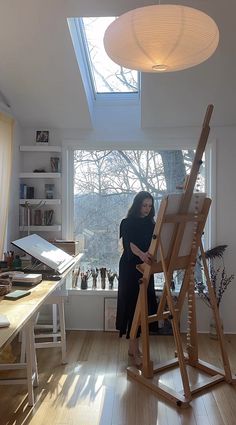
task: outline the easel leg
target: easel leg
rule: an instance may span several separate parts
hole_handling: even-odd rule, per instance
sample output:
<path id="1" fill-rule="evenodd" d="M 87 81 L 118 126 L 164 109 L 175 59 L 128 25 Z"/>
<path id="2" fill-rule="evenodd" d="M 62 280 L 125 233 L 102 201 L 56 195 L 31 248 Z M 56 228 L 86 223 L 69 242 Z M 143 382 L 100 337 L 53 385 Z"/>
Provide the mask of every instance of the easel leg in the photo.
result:
<path id="1" fill-rule="evenodd" d="M 170 311 L 172 315 L 172 321 L 171 319 L 172 326 L 175 342 L 177 354 L 179 362 L 179 366 L 183 384 L 184 394 L 187 400 L 190 401 L 191 399 L 191 394 L 188 375 L 187 372 L 185 360 L 183 350 L 180 332 L 179 329 L 178 319 L 174 309 L 174 305 L 173 300 L 171 294 L 167 296 L 167 303 L 169 307 Z M 167 281 L 165 285 L 168 285 Z"/>
<path id="2" fill-rule="evenodd" d="M 231 383 L 232 381 L 232 375 L 229 362 L 228 356 L 225 347 L 225 341 L 224 336 L 221 325 L 218 308 L 217 306 L 216 299 L 212 285 L 207 265 L 206 260 L 205 254 L 201 241 L 200 247 L 203 264 L 205 274 L 206 278 L 209 295 L 211 305 L 216 324 L 216 328 L 220 344 L 221 353 L 222 357 L 225 374 L 226 382 Z"/>
<path id="3" fill-rule="evenodd" d="M 150 360 L 150 349 L 149 334 L 148 317 L 148 313 L 147 290 L 147 285 L 143 282 L 140 287 L 140 301 L 142 306 L 141 321 L 141 338 L 142 344 L 143 360 L 143 364 L 142 371 L 145 377 L 148 378 L 152 378 L 153 376 L 153 364 Z"/>
<path id="4" fill-rule="evenodd" d="M 190 332 L 189 337 L 189 342 L 187 339 L 187 349 L 189 360 L 189 364 L 193 366 L 197 365 L 198 357 L 198 352 L 197 335 L 196 314 L 196 306 L 194 289 L 194 281 L 189 284 L 188 301 L 188 327 Z M 194 275 L 193 278 L 194 280 Z M 187 337 L 188 339 L 188 334 Z"/>
<path id="5" fill-rule="evenodd" d="M 173 275 L 173 271 L 170 267 L 167 271 L 167 269 L 164 256 L 164 252 L 163 247 L 160 241 L 160 252 L 163 269 L 164 274 L 165 278 L 165 283 L 164 287 L 167 294 L 167 304 L 169 308 L 171 315 L 171 320 L 174 337 L 176 346 L 177 354 L 179 362 L 179 366 L 181 374 L 184 392 L 185 398 L 186 396 L 187 401 L 191 401 L 191 393 L 188 376 L 184 356 L 183 349 L 179 327 L 179 323 L 178 316 L 175 311 L 175 307 L 170 289 L 171 283 L 171 279 Z"/>

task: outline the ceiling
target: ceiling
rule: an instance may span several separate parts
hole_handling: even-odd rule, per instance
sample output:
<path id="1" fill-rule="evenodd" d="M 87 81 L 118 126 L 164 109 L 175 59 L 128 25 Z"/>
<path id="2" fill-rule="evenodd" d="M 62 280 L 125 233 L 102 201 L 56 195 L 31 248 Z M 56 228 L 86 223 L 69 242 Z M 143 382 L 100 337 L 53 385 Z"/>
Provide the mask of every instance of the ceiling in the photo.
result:
<path id="1" fill-rule="evenodd" d="M 42 127 L 64 129 L 89 129 L 93 126 L 78 66 L 71 41 L 66 18 L 74 16 L 117 16 L 133 8 L 158 3 L 158 1 L 134 0 L 0 0 L 0 90 L 7 99 L 15 116 L 24 127 Z M 236 65 L 235 28 L 236 0 L 228 0 L 224 3 L 220 0 L 196 0 L 192 1 L 172 1 L 172 3 L 195 7 L 209 14 L 217 22 L 220 33 L 220 43 L 214 55 L 206 62 L 188 70 L 166 74 L 142 74 L 141 109 L 141 128 L 197 126 L 201 123 L 207 104 L 213 103 L 215 108 L 212 124 L 216 126 L 227 126 L 236 125 L 236 82 L 235 73 Z"/>

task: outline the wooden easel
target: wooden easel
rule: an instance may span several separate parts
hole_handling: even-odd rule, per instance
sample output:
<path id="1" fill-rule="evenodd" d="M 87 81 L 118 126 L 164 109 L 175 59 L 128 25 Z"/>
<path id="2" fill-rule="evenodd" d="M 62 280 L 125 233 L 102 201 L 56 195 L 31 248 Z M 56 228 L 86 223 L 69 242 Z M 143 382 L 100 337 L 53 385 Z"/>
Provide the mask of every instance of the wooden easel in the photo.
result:
<path id="1" fill-rule="evenodd" d="M 162 200 L 154 230 L 149 251 L 155 260 L 150 265 L 144 264 L 139 268 L 143 275 L 140 286 L 140 290 L 131 331 L 131 338 L 135 338 L 140 325 L 143 356 L 142 370 L 130 366 L 127 371 L 129 377 L 141 383 L 156 393 L 173 402 L 178 406 L 187 407 L 192 398 L 193 394 L 224 380 L 231 384 L 232 378 L 229 361 L 225 348 L 224 337 L 220 322 L 219 314 L 214 292 L 210 278 L 201 239 L 211 203 L 210 199 L 201 194 L 193 194 L 194 189 L 210 129 L 209 124 L 213 109 L 213 105 L 209 105 L 207 109 L 191 172 L 186 181 L 183 194 L 179 195 L 179 201 L 172 195 L 168 196 Z M 200 250 L 211 304 L 216 325 L 223 363 L 223 369 L 218 368 L 199 359 L 198 350 L 194 281 L 194 268 L 199 250 Z M 149 331 L 149 323 L 167 318 L 171 321 L 176 349 L 176 358 L 157 365 L 154 369 L 150 356 Z M 156 315 L 148 316 L 147 287 L 151 274 L 163 271 L 165 279 L 163 291 Z M 174 366 L 179 366 L 184 391 L 179 392 L 161 383 L 159 378 L 155 383 L 154 375 Z M 179 321 L 186 296 L 188 300 L 188 321 L 187 350 L 186 354 L 183 349 L 179 327 Z M 171 282 L 174 270 L 184 270 L 182 285 L 177 303 L 174 303 L 171 293 Z M 189 366 L 199 369 L 209 375 L 203 382 L 190 386 L 188 371 Z M 173 214 L 173 202 L 177 203 Z"/>

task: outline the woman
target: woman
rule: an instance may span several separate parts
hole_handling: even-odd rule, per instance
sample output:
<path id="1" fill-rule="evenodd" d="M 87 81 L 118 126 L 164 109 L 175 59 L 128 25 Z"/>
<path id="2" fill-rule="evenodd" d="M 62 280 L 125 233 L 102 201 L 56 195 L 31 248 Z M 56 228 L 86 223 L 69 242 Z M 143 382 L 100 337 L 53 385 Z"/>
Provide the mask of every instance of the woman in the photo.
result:
<path id="1" fill-rule="evenodd" d="M 120 338 L 124 334 L 126 334 L 126 338 L 130 339 L 130 332 L 138 296 L 139 292 L 139 280 L 143 275 L 137 270 L 136 266 L 141 263 L 151 264 L 151 257 L 148 251 L 155 224 L 154 219 L 155 214 L 153 197 L 149 192 L 141 191 L 136 195 L 125 219 L 123 219 L 120 225 L 120 238 L 122 238 L 123 248 L 123 253 L 120 260 L 119 267 L 119 273 L 118 296 L 117 306 L 116 327 L 119 331 Z M 148 291 L 148 298 L 149 314 L 154 314 L 157 310 L 157 305 L 154 287 L 154 280 L 152 276 L 149 282 Z M 141 354 L 139 350 L 138 341 L 139 331 L 136 339 L 129 342 L 129 355 L 133 356 L 136 360 Z"/>

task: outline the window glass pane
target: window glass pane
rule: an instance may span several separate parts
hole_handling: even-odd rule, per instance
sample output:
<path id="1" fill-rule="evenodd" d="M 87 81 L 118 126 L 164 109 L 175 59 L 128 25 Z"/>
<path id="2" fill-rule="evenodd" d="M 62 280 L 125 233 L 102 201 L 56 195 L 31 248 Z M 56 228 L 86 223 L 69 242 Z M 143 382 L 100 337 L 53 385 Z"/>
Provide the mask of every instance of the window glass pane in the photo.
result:
<path id="1" fill-rule="evenodd" d="M 168 193 L 178 192 L 178 187 L 182 186 L 185 175 L 189 174 L 194 156 L 194 150 L 178 150 L 152 151 L 148 150 L 106 151 L 96 151 L 74 150 L 74 230 L 75 238 L 80 244 L 80 252 L 84 253 L 81 263 L 81 271 L 85 272 L 88 270 L 106 268 L 118 273 L 118 265 L 121 252 L 119 241 L 119 226 L 121 221 L 126 215 L 136 193 L 141 190 L 147 190 L 153 195 L 155 202 L 155 209 L 157 213 L 161 198 Z M 197 184 L 197 191 L 205 191 L 205 163 L 203 162 Z M 156 285 L 162 285 L 163 279 L 162 275 L 155 275 Z M 92 285 L 92 277 L 88 283 Z M 176 282 L 177 286 L 179 279 L 177 276 Z M 115 280 L 115 286 L 117 286 L 117 280 Z"/>
<path id="2" fill-rule="evenodd" d="M 115 20 L 115 17 L 85 17 L 81 19 L 81 27 L 84 45 L 87 55 L 88 63 L 95 92 L 96 93 L 138 93 L 138 71 L 127 69 L 118 65 L 111 60 L 106 53 L 103 43 L 104 32 L 111 22 Z"/>

